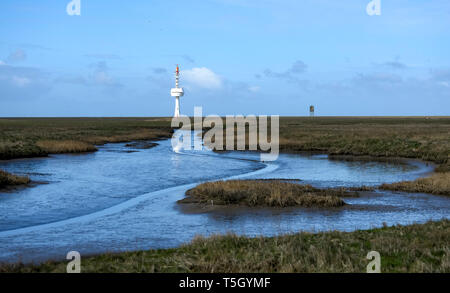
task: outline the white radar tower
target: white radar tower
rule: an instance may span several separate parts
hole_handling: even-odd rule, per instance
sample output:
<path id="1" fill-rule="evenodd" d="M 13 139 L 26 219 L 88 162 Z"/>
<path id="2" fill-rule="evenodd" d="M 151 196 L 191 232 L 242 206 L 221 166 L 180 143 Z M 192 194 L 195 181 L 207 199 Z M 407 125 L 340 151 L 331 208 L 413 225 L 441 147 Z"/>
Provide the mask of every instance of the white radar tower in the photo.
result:
<path id="1" fill-rule="evenodd" d="M 171 96 L 174 97 L 175 97 L 175 106 L 174 117 L 179 117 L 180 115 L 180 99 L 178 99 L 184 95 L 184 93 L 183 88 L 179 87 L 179 66 L 177 65 L 175 73 L 175 88 L 172 88 L 171 91 Z"/>

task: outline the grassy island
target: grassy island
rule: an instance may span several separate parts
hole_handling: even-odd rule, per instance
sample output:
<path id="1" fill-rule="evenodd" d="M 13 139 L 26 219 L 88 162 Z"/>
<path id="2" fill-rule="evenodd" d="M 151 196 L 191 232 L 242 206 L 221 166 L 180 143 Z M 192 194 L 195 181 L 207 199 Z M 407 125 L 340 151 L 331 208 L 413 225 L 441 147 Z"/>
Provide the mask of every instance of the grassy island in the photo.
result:
<path id="1" fill-rule="evenodd" d="M 311 185 L 305 185 L 278 180 L 229 180 L 203 183 L 186 192 L 187 197 L 179 201 L 179 203 L 192 203 L 222 205 L 241 205 L 253 207 L 257 206 L 278 207 L 298 206 L 307 207 L 339 207 L 345 204 L 341 197 L 351 197 L 358 196 L 357 192 L 347 190 L 340 188 L 321 189 L 312 187 Z"/>

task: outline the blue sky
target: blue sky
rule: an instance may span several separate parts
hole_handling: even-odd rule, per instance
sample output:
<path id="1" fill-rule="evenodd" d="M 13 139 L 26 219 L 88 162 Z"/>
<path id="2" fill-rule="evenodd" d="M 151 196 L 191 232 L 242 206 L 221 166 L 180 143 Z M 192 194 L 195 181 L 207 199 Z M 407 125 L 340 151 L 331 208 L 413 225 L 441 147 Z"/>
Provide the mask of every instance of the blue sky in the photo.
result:
<path id="1" fill-rule="evenodd" d="M 365 10 L 370 0 L 337 1 L 333 0 L 249 0 L 157 1 L 81 0 L 81 16 L 70 16 L 65 12 L 69 0 L 2 0 L 0 6 L 0 116 L 169 116 L 173 114 L 174 101 L 169 95 L 174 83 L 173 72 L 178 62 L 182 70 L 181 83 L 186 93 L 181 102 L 181 113 L 191 115 L 195 106 L 203 106 L 203 114 L 231 114 L 308 115 L 309 105 L 314 104 L 318 115 L 450 115 L 450 0 L 381 0 L 381 16 L 369 16 Z"/>

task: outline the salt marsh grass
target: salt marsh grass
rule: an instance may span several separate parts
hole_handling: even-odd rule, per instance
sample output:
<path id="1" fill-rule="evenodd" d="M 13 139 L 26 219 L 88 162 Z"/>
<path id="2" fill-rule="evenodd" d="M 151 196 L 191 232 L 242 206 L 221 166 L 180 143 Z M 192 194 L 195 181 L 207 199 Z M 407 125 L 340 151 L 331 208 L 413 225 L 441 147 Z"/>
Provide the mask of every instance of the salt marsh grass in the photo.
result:
<path id="1" fill-rule="evenodd" d="M 211 203 L 219 205 L 241 205 L 253 207 L 256 206 L 279 207 L 297 206 L 308 207 L 337 207 L 342 206 L 346 203 L 339 197 L 350 197 L 358 196 L 356 192 L 352 192 L 339 188 L 321 189 L 315 188 L 310 185 L 305 185 L 277 180 L 231 180 L 229 181 L 220 181 L 203 183 L 185 192 L 188 197 L 178 202 L 183 203 Z"/>
<path id="2" fill-rule="evenodd" d="M 231 234 L 196 238 L 188 244 L 177 248 L 107 254 L 82 258 L 82 272 L 109 273 L 129 273 L 144 272 L 151 273 L 174 272 L 197 273 L 231 273 L 308 272 L 348 272 L 365 273 L 368 262 L 366 256 L 368 252 L 374 250 L 381 254 L 381 273 L 450 273 L 450 220 L 443 220 L 434 222 L 404 226 L 385 227 L 351 232 L 327 232 L 311 233 L 303 232 L 273 237 L 259 237 L 253 238 Z M 0 266 L 0 272 L 66 272 L 67 262 L 50 261 L 39 265 L 29 265 L 17 264 Z"/>

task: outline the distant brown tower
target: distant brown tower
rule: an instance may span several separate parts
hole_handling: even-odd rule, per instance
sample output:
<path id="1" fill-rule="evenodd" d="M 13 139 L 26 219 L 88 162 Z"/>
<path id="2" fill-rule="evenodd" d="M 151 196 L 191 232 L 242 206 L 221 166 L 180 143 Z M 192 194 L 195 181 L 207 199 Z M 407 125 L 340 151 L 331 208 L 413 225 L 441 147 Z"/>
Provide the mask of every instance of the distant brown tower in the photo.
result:
<path id="1" fill-rule="evenodd" d="M 314 113 L 315 109 L 313 105 L 311 105 L 310 108 L 310 117 L 314 117 Z"/>

